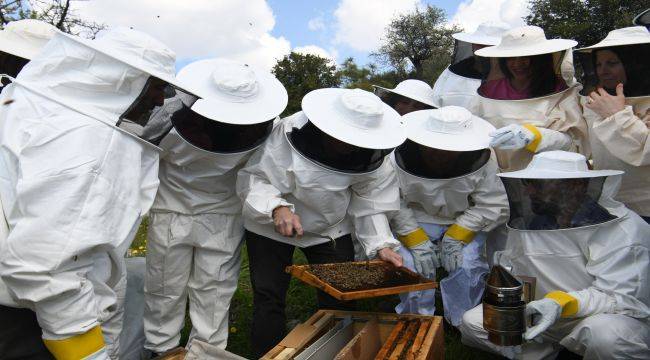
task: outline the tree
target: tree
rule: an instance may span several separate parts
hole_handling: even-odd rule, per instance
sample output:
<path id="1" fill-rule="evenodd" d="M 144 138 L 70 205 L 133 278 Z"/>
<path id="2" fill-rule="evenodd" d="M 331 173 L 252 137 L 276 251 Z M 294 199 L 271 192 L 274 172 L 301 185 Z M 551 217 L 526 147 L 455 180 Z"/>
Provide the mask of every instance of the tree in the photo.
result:
<path id="1" fill-rule="evenodd" d="M 393 70 L 380 72 L 376 64 L 371 63 L 365 66 L 361 67 L 357 65 L 352 57 L 345 60 L 339 67 L 338 74 L 340 77 L 342 86 L 348 88 L 358 88 L 373 92 L 373 85 L 392 88 L 399 82 L 408 78 L 411 73 L 405 72 L 404 73 Z"/>
<path id="2" fill-rule="evenodd" d="M 289 103 L 282 116 L 294 113 L 301 110 L 301 102 L 304 95 L 313 90 L 321 88 L 337 87 L 341 84 L 340 77 L 336 70 L 336 66 L 332 64 L 330 60 L 317 56 L 309 54 L 300 54 L 292 52 L 277 63 L 272 70 L 274 74 L 287 90 L 289 98 Z"/>
<path id="3" fill-rule="evenodd" d="M 106 25 L 83 19 L 77 15 L 72 6 L 72 0 L 2 0 L 0 3 L 0 26 L 2 27 L 12 21 L 29 18 L 41 20 L 51 24 L 64 32 L 76 35 L 80 35 L 94 39 L 98 32 L 106 28 Z"/>
<path id="4" fill-rule="evenodd" d="M 587 46 L 598 42 L 604 38 L 609 31 L 619 28 L 631 26 L 634 16 L 647 8 L 648 4 L 647 0 L 530 0 L 530 14 L 525 18 L 526 24 L 539 26 L 544 29 L 548 38 L 565 38 L 577 40 L 580 46 Z"/>
<path id="5" fill-rule="evenodd" d="M 415 78 L 425 80 L 427 63 L 432 68 L 445 68 L 448 64 L 452 53 L 454 42 L 451 34 L 461 31 L 458 27 L 446 27 L 446 16 L 444 10 L 434 6 L 429 5 L 423 10 L 416 8 L 413 13 L 400 15 L 393 19 L 387 28 L 380 48 L 372 55 L 384 63 L 389 65 L 398 72 L 406 72 L 408 60 L 413 67 Z"/>

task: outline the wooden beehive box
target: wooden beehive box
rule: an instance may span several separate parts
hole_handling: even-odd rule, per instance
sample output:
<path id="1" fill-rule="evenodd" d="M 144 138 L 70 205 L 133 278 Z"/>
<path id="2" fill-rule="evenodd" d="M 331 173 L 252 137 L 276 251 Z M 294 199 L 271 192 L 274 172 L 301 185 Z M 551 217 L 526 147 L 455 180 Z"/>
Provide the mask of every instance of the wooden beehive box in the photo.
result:
<path id="1" fill-rule="evenodd" d="M 288 266 L 285 271 L 308 285 L 315 287 L 325 292 L 339 300 L 351 300 L 375 297 L 396 294 L 405 292 L 418 291 L 437 288 L 438 284 L 434 281 L 427 279 L 412 271 L 404 267 L 396 268 L 391 265 L 380 260 L 374 260 L 369 262 L 365 261 L 346 263 L 345 264 L 359 267 L 374 266 L 380 266 L 388 268 L 397 273 L 404 278 L 409 279 L 410 284 L 398 285 L 391 285 L 384 287 L 360 290 L 343 290 L 338 288 L 315 275 L 311 270 L 310 265 L 296 265 Z M 341 265 L 334 263 L 332 264 L 320 264 L 316 266 L 329 267 L 335 267 Z"/>
<path id="2" fill-rule="evenodd" d="M 337 360 L 365 360 L 369 359 L 388 360 L 406 359 L 411 360 L 444 360 L 444 335 L 442 318 L 438 316 L 406 315 L 383 313 L 354 312 L 333 310 L 320 310 L 309 319 L 295 328 L 276 346 L 261 358 L 265 360 L 292 360 L 314 350 L 312 345 L 318 345 L 321 338 L 342 322 L 353 320 L 350 325 L 353 335 L 347 344 L 341 348 L 335 356 L 322 354 L 315 357 L 319 359 L 327 357 Z"/>

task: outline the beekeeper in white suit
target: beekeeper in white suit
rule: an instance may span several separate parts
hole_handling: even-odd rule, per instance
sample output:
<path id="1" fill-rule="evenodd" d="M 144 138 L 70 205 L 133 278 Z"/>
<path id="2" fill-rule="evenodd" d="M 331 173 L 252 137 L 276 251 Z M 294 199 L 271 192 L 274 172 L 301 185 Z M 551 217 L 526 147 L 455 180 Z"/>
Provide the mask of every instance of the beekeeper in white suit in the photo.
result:
<path id="1" fill-rule="evenodd" d="M 202 89 L 206 97 L 181 111 L 176 111 L 171 121 L 174 127 L 159 143 L 162 150 L 159 178 L 161 183 L 151 212 L 147 248 L 147 273 L 145 283 L 145 332 L 147 339 L 145 347 L 156 353 L 162 353 L 179 345 L 181 331 L 184 325 L 187 300 L 189 295 L 189 313 L 193 328 L 189 338 L 225 349 L 228 336 L 228 314 L 231 298 L 237 286 L 240 264 L 240 247 L 244 232 L 240 201 L 235 191 L 236 174 L 252 154 L 267 138 L 273 127 L 273 121 L 286 107 L 288 99 L 287 93 L 283 86 L 270 72 L 241 63 L 224 59 L 209 59 L 192 63 L 183 68 L 177 76 L 178 81 Z M 167 108 L 175 108 L 181 99 L 176 99 L 162 107 L 161 112 L 167 114 Z"/>
<path id="2" fill-rule="evenodd" d="M 284 270 L 291 262 L 295 246 L 300 247 L 310 263 L 344 262 L 354 260 L 351 232 L 369 258 L 379 257 L 401 267 L 401 258 L 393 249 L 399 248 L 399 242 L 392 236 L 385 212 L 399 209 L 399 196 L 397 180 L 386 156 L 405 140 L 405 130 L 398 114 L 373 94 L 359 89 L 319 89 L 308 93 L 302 100 L 302 111 L 280 121 L 264 145 L 251 158 L 238 175 L 237 192 L 243 200 L 244 226 L 254 298 L 252 333 L 251 338 L 255 358 L 262 356 L 282 339 L 286 331 L 284 309 L 290 277 Z M 319 291 L 319 307 L 340 308 L 348 306 Z"/>
<path id="3" fill-rule="evenodd" d="M 582 87 L 575 80 L 571 48 L 578 44 L 574 41 L 563 39 L 546 39 L 544 32 L 541 28 L 534 26 L 525 26 L 506 31 L 498 45 L 482 48 L 474 53 L 479 56 L 491 59 L 492 65 L 485 80 L 478 90 L 475 114 L 489 122 L 496 127 L 491 144 L 495 151 L 500 169 L 504 171 L 513 171 L 525 168 L 535 153 L 552 150 L 562 150 L 579 152 L 588 155 L 589 149 L 587 125 L 582 117 L 578 93 Z"/>
<path id="4" fill-rule="evenodd" d="M 650 33 L 645 27 L 635 26 L 611 31 L 606 38 L 597 44 L 575 51 L 581 60 L 584 86 L 581 99 L 584 116 L 589 126 L 593 164 L 595 169 L 614 169 L 623 170 L 621 189 L 616 198 L 650 222 L 650 129 L 650 63 Z"/>
<path id="5" fill-rule="evenodd" d="M 0 32 L 0 74 L 5 74 L 15 78 L 20 71 L 32 58 L 36 56 L 47 43 L 58 31 L 53 25 L 45 22 L 33 19 L 26 19 L 8 22 Z M 4 84 L 6 84 L 8 79 L 4 79 Z"/>
<path id="6" fill-rule="evenodd" d="M 650 281 L 650 227 L 636 214 L 613 199 L 620 183 L 621 171 L 607 170 L 588 170 L 586 159 L 582 154 L 560 151 L 551 151 L 535 155 L 530 165 L 524 170 L 499 174 L 504 183 L 510 204 L 510 218 L 508 222 L 508 242 L 505 251 L 496 254 L 497 262 L 517 276 L 528 276 L 536 279 L 535 300 L 526 305 L 526 314 L 533 316 L 533 326 L 526 331 L 524 337 L 528 342 L 523 345 L 520 353 L 509 352 L 510 357 L 530 359 L 553 358 L 562 347 L 587 359 L 647 359 L 650 352 Z M 498 353 L 505 350 L 490 343 L 483 327 L 482 307 L 478 306 L 465 314 L 461 328 L 463 343 Z"/>
<path id="7" fill-rule="evenodd" d="M 442 266 L 451 274 L 441 282 L 441 289 L 445 306 L 445 316 L 455 326 L 459 325 L 464 312 L 477 305 L 481 300 L 484 287 L 484 276 L 488 270 L 485 260 L 485 239 L 488 232 L 506 221 L 508 204 L 503 186 L 496 175 L 497 171 L 496 161 L 491 159 L 488 133 L 494 130 L 493 126 L 461 107 L 449 106 L 438 109 L 413 112 L 402 117 L 407 126 L 407 139 L 392 155 L 393 164 L 400 184 L 401 208 L 391 219 L 391 225 L 404 246 L 400 250 L 406 265 L 429 278 L 435 278 L 435 267 Z M 402 301 L 395 310 L 400 313 L 416 313 L 433 315 L 435 308 L 434 290 L 401 294 Z"/>
<path id="8" fill-rule="evenodd" d="M 493 46 L 499 44 L 502 34 L 510 28 L 507 24 L 498 22 L 484 22 L 479 25 L 474 32 L 463 32 L 452 34 L 455 41 L 454 51 L 451 65 L 444 70 L 436 80 L 433 87 L 434 102 L 440 107 L 445 106 L 459 106 L 473 111 L 473 104 L 477 96 L 477 90 L 485 77 L 484 72 L 489 71 L 489 60 L 474 55 L 475 51 L 487 46 Z"/>
<path id="9" fill-rule="evenodd" d="M 2 298 L 11 302 L 8 306 L 28 308 L 35 312 L 45 345 L 56 359 L 117 358 L 119 347 L 117 341 L 121 328 L 122 303 L 125 285 L 124 255 L 138 227 L 141 217 L 150 209 L 158 184 L 158 148 L 139 137 L 154 107 L 162 105 L 165 93 L 174 82 L 175 54 L 163 44 L 143 33 L 122 28 L 106 32 L 103 37 L 91 41 L 60 33 L 53 38 L 38 56 L 25 66 L 13 83 L 3 90 L 0 118 L 0 193 L 9 230 L 8 237 L 0 243 L 0 275 L 7 289 Z M 3 327 L 19 326 L 20 319 L 3 323 Z"/>
<path id="10" fill-rule="evenodd" d="M 437 107 L 433 99 L 433 92 L 430 86 L 423 81 L 415 79 L 408 79 L 399 83 L 395 88 L 391 89 L 373 85 L 374 92 L 382 101 L 390 106 L 402 116 L 411 112 L 420 110 L 435 109 Z"/>

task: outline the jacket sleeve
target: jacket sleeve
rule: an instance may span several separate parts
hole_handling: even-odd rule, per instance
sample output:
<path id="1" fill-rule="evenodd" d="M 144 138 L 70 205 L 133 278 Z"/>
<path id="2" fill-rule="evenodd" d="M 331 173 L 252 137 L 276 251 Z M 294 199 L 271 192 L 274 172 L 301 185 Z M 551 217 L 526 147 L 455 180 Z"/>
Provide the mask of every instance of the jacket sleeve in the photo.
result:
<path id="1" fill-rule="evenodd" d="M 591 287 L 582 290 L 566 293 L 575 300 L 575 311 L 563 311 L 563 315 L 581 317 L 604 313 L 624 314 L 635 318 L 646 319 L 650 317 L 650 282 L 648 277 L 650 273 L 650 260 L 648 248 L 640 246 L 630 246 L 608 253 L 606 258 L 592 258 L 587 264 L 587 271 L 596 278 Z"/>
<path id="2" fill-rule="evenodd" d="M 107 137 L 105 131 L 90 126 L 68 129 L 57 133 L 57 126 L 53 126 L 40 137 L 34 137 L 17 158 L 16 165 L 19 174 L 15 186 L 15 196 L 9 217 L 11 230 L 1 255 L 0 274 L 12 296 L 20 303 L 34 310 L 45 339 L 62 339 L 85 333 L 99 325 L 100 309 L 89 276 L 94 268 L 92 254 L 119 246 L 137 225 L 142 211 L 139 207 L 139 184 L 132 177 L 140 171 L 139 163 L 126 161 L 115 156 L 106 156 L 106 150 L 115 132 L 109 130 Z M 132 149 L 124 149 L 128 158 Z"/>
<path id="3" fill-rule="evenodd" d="M 486 167 L 485 171 L 477 173 L 480 178 L 475 190 L 470 196 L 471 199 L 470 204 L 472 205 L 456 218 L 455 224 L 456 224 L 473 232 L 490 231 L 506 221 L 508 216 L 508 202 L 504 187 L 497 175 L 497 167 L 494 161 L 490 160 Z"/>
<path id="4" fill-rule="evenodd" d="M 573 146 L 573 142 L 571 137 L 567 134 L 555 130 L 543 128 L 537 128 L 540 133 L 540 141 L 534 152 L 538 153 L 546 151 L 558 150 L 571 151 Z"/>
<path id="5" fill-rule="evenodd" d="M 391 211 L 387 213 L 387 217 L 388 217 L 391 228 L 398 236 L 402 236 L 411 233 L 419 228 L 419 225 L 412 210 L 408 207 L 406 202 L 404 198 L 400 198 L 400 209 L 396 211 Z"/>
<path id="6" fill-rule="evenodd" d="M 291 157 L 290 150 L 283 147 L 277 140 L 278 133 L 282 130 L 282 122 L 276 126 L 272 135 L 274 138 L 268 139 L 264 146 L 256 151 L 251 157 L 246 164 L 238 173 L 236 185 L 236 190 L 243 203 L 243 216 L 260 224 L 273 223 L 272 211 L 279 206 L 286 206 L 295 211 L 294 206 L 283 198 L 282 194 L 290 193 L 293 186 L 291 175 L 287 170 L 287 164 L 280 159 Z"/>
<path id="7" fill-rule="evenodd" d="M 619 159 L 633 166 L 645 166 L 650 165 L 650 143 L 649 139 L 650 131 L 643 120 L 633 112 L 632 106 L 626 106 L 626 108 L 611 116 L 593 124 L 593 133 L 607 148 L 609 152 Z"/>
<path id="8" fill-rule="evenodd" d="M 544 126 L 538 126 L 541 137 L 535 153 L 552 150 L 562 150 L 579 152 L 587 157 L 591 154 L 588 132 L 588 126 L 582 114 L 582 109 L 579 102 L 579 96 L 580 86 L 575 86 L 565 92 L 566 93 L 561 100 L 553 108 L 546 117 Z"/>
<path id="9" fill-rule="evenodd" d="M 354 225 L 356 238 L 362 246 L 368 258 L 376 258 L 377 251 L 383 248 L 399 249 L 400 244 L 392 235 L 386 212 L 399 210 L 399 190 L 396 176 L 389 162 L 386 159 L 380 169 L 367 176 L 368 178 L 351 186 L 352 194 L 348 211 Z"/>

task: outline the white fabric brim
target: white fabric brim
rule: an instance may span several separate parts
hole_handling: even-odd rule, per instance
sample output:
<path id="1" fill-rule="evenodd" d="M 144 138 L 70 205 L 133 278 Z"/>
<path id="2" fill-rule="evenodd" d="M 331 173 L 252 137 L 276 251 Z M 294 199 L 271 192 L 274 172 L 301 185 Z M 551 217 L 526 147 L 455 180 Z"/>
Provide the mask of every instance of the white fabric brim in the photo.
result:
<path id="1" fill-rule="evenodd" d="M 209 59 L 191 64 L 182 69 L 177 76 L 179 82 L 193 84 L 192 88 L 197 90 L 205 97 L 195 102 L 191 109 L 200 115 L 207 118 L 230 124 L 244 125 L 255 124 L 271 120 L 278 116 L 286 108 L 288 101 L 288 95 L 286 89 L 272 74 L 262 70 L 254 69 L 258 83 L 258 94 L 245 101 L 235 101 L 219 92 L 213 84 L 210 76 L 215 66 L 214 59 Z"/>
<path id="2" fill-rule="evenodd" d="M 631 45 L 650 44 L 650 35 L 648 38 L 642 39 L 626 38 L 628 39 L 621 39 L 614 41 L 606 41 L 604 40 L 594 45 L 587 47 L 576 49 L 576 51 L 583 52 L 589 52 L 594 49 L 610 47 Z"/>
<path id="3" fill-rule="evenodd" d="M 314 125 L 327 134 L 343 142 L 356 146 L 369 149 L 391 149 L 400 145 L 406 140 L 406 128 L 399 114 L 389 106 L 383 103 L 384 111 L 383 118 L 378 128 L 366 129 L 352 125 L 347 118 L 349 115 L 344 109 L 340 99 L 341 94 L 349 89 L 339 89 L 327 88 L 312 91 L 302 98 L 302 110 L 307 117 Z"/>
<path id="4" fill-rule="evenodd" d="M 613 170 L 600 170 L 578 171 L 574 171 L 570 172 L 566 171 L 538 170 L 525 169 L 517 171 L 496 174 L 500 177 L 509 178 L 534 179 L 564 179 L 587 178 L 591 178 L 613 176 L 620 175 L 624 173 L 623 171 Z"/>
<path id="5" fill-rule="evenodd" d="M 500 44 L 501 39 L 500 37 L 484 36 L 477 35 L 466 33 L 456 33 L 451 36 L 457 40 L 472 44 L 487 45 L 492 46 Z"/>
<path id="6" fill-rule="evenodd" d="M 379 88 L 392 93 L 411 99 L 412 99 L 430 106 L 437 108 L 439 106 L 436 106 L 433 100 L 433 97 L 432 99 L 428 99 L 416 96 L 415 96 L 401 92 L 398 90 L 394 89 L 390 89 L 375 85 L 372 86 L 378 88 Z"/>
<path id="7" fill-rule="evenodd" d="M 492 46 L 480 49 L 475 52 L 476 55 L 484 57 L 510 57 L 531 56 L 552 53 L 569 49 L 576 46 L 577 42 L 573 40 L 561 39 L 553 39 L 544 41 L 542 44 L 532 44 L 515 48 L 504 48 L 499 45 L 495 46 Z"/>
<path id="8" fill-rule="evenodd" d="M 168 74 L 160 72 L 147 66 L 143 62 L 142 64 L 133 62 L 131 58 L 123 57 L 120 53 L 115 51 L 114 49 L 102 46 L 93 41 L 81 38 L 77 36 L 71 35 L 64 33 L 58 33 L 67 37 L 67 38 L 83 45 L 105 55 L 150 75 L 170 84 L 175 87 L 180 89 L 188 93 L 201 97 L 205 97 L 194 89 L 190 89 L 184 86 L 173 77 Z"/>
<path id="9" fill-rule="evenodd" d="M 407 138 L 421 145 L 432 148 L 449 151 L 474 151 L 488 148 L 491 140 L 489 134 L 496 130 L 494 126 L 482 119 L 472 115 L 472 127 L 460 134 L 451 134 L 431 131 L 427 126 L 430 114 L 430 110 L 422 110 L 409 113 L 403 116 L 403 120 L 407 126 Z"/>
<path id="10" fill-rule="evenodd" d="M 29 60 L 33 59 L 41 50 L 41 46 L 32 46 L 35 44 L 30 44 L 24 41 L 17 42 L 16 39 L 13 39 L 0 32 L 0 51 L 22 58 Z"/>

